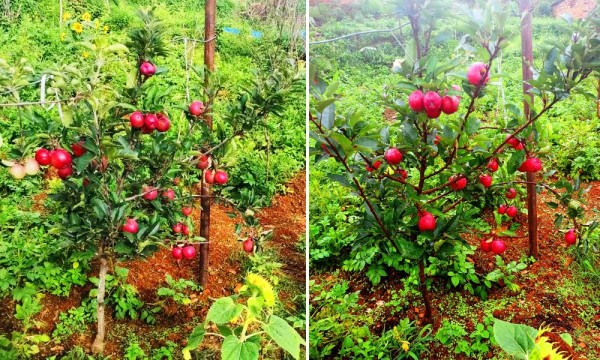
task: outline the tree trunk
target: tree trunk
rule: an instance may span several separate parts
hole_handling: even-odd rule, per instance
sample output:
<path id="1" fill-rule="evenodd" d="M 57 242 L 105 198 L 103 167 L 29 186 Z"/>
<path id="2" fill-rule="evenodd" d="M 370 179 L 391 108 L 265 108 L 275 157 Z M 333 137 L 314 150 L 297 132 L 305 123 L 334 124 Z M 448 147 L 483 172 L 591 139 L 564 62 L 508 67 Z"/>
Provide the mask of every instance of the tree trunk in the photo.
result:
<path id="1" fill-rule="evenodd" d="M 527 122 L 531 117 L 531 111 L 530 106 L 533 106 L 533 94 L 528 92 L 532 87 L 527 83 L 533 76 L 530 67 L 533 63 L 532 40 L 532 7 L 531 0 L 519 0 L 519 8 L 522 15 L 521 20 L 522 63 L 523 87 L 523 93 L 530 98 L 530 104 L 524 100 L 524 112 Z M 537 259 L 539 256 L 538 242 L 537 211 L 536 186 L 536 178 L 535 173 L 526 172 L 527 186 L 528 229 L 529 243 L 529 255 Z M 528 139 L 529 143 L 534 142 L 533 134 Z"/>
<path id="2" fill-rule="evenodd" d="M 422 295 L 425 307 L 424 322 L 427 323 L 431 323 L 432 319 L 432 308 L 429 293 L 427 289 L 425 269 L 425 259 L 419 263 L 419 289 Z"/>
<path id="3" fill-rule="evenodd" d="M 105 294 L 105 290 L 106 277 L 108 269 L 108 265 L 107 258 L 102 251 L 100 257 L 100 262 L 99 281 L 97 299 L 97 334 L 92 346 L 92 354 L 101 354 L 104 350 L 105 326 L 105 306 L 104 302 Z"/>
<path id="4" fill-rule="evenodd" d="M 210 184 L 207 184 L 203 178 L 201 192 L 201 209 L 200 232 L 200 236 L 205 239 L 205 243 L 200 244 L 200 285 L 205 286 L 207 282 L 208 273 L 209 255 L 210 223 L 210 215 L 211 197 Z M 216 37 L 216 0 L 206 0 L 205 7 L 205 26 L 204 63 L 206 68 L 205 79 L 205 87 L 209 86 L 210 75 L 214 70 L 214 57 Z M 207 115 L 203 118 L 211 131 L 213 127 L 213 119 L 212 115 Z M 212 103 L 212 99 L 207 100 L 207 112 L 211 113 Z"/>

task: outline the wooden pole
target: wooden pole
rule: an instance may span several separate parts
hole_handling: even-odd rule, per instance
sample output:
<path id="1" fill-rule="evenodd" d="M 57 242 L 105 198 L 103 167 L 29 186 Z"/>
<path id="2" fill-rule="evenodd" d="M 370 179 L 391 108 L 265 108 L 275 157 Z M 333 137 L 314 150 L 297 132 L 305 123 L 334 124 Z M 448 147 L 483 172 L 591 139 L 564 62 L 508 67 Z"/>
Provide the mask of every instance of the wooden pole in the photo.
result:
<path id="1" fill-rule="evenodd" d="M 519 0 L 519 8 L 522 15 L 521 20 L 522 63 L 523 91 L 524 95 L 529 97 L 529 104 L 524 98 L 524 112 L 527 122 L 531 117 L 531 111 L 530 106 L 533 106 L 533 94 L 529 92 L 532 86 L 526 82 L 532 79 L 533 75 L 530 67 L 533 62 L 532 39 L 532 7 L 531 0 Z M 529 255 L 537 259 L 539 256 L 537 218 L 536 179 L 535 173 L 526 172 L 527 184 L 528 231 L 529 241 Z M 530 143 L 534 140 L 532 134 L 528 139 Z"/>
<path id="2" fill-rule="evenodd" d="M 210 184 L 206 183 L 203 177 L 201 185 L 201 202 L 200 236 L 204 238 L 205 242 L 200 245 L 200 285 L 206 286 L 208 275 L 209 253 L 210 229 L 210 222 L 211 194 Z M 205 32 L 204 36 L 205 40 L 204 49 L 205 79 L 205 88 L 209 87 L 210 75 L 214 70 L 214 61 L 216 26 L 216 0 L 206 0 L 205 7 Z M 211 131 L 213 127 L 213 119 L 212 115 L 207 115 L 203 117 Z M 207 104 L 207 112 L 210 114 L 212 106 L 210 100 Z"/>

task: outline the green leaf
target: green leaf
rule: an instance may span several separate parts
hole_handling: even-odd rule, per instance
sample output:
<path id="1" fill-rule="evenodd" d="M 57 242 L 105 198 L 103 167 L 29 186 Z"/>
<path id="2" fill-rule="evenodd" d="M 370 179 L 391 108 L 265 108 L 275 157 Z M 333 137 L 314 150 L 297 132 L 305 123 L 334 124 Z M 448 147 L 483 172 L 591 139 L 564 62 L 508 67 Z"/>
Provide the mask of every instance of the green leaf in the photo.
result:
<path id="1" fill-rule="evenodd" d="M 299 359 L 300 353 L 300 347 L 302 338 L 300 336 L 293 327 L 288 324 L 285 320 L 274 315 L 272 315 L 269 320 L 269 324 L 264 324 L 263 328 L 268 335 L 283 349 L 292 355 L 293 359 Z"/>
<path id="2" fill-rule="evenodd" d="M 494 337 L 499 346 L 510 355 L 518 359 L 528 359 L 529 355 L 534 348 L 535 344 L 535 338 L 537 334 L 537 330 L 526 325 L 518 324 L 514 324 L 497 319 L 496 318 L 493 327 Z"/>
<path id="3" fill-rule="evenodd" d="M 221 360 L 254 360 L 259 358 L 259 346 L 254 343 L 249 341 L 243 342 L 238 338 L 233 335 L 225 338 L 222 345 L 221 352 Z"/>
<path id="4" fill-rule="evenodd" d="M 230 297 L 224 297 L 216 300 L 210 308 L 207 314 L 206 318 L 206 322 L 211 321 L 218 325 L 227 323 L 236 318 L 241 314 L 243 310 L 243 306 L 234 302 L 234 300 Z"/>
<path id="5" fill-rule="evenodd" d="M 401 256 L 407 259 L 420 259 L 424 252 L 424 249 L 420 246 L 412 242 L 404 240 L 405 239 L 401 239 L 396 242 L 402 252 Z"/>
<path id="6" fill-rule="evenodd" d="M 507 163 L 507 170 L 508 174 L 514 174 L 523 162 L 525 158 L 525 152 L 523 151 L 515 151 L 509 159 Z"/>
<path id="7" fill-rule="evenodd" d="M 188 342 L 187 346 L 183 350 L 185 360 L 186 359 L 191 359 L 190 350 L 194 350 L 198 348 L 202 342 L 206 332 L 203 325 L 195 327 L 192 332 L 188 338 Z"/>
<path id="8" fill-rule="evenodd" d="M 478 118 L 470 117 L 467 121 L 467 122 L 465 126 L 465 130 L 469 136 L 470 135 L 471 135 L 478 131 L 481 122 Z"/>

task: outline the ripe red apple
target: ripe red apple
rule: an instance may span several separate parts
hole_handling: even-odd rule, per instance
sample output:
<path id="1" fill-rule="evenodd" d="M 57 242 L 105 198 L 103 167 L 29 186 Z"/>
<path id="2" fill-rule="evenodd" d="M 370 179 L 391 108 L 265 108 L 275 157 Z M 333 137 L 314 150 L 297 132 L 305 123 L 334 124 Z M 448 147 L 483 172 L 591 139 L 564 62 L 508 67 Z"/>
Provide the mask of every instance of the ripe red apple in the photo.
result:
<path id="1" fill-rule="evenodd" d="M 506 213 L 507 208 L 506 205 L 502 204 L 498 207 L 498 213 L 502 215 Z"/>
<path id="2" fill-rule="evenodd" d="M 136 111 L 132 113 L 131 113 L 129 118 L 131 126 L 134 128 L 141 128 L 144 124 L 144 116 L 141 111 Z"/>
<path id="3" fill-rule="evenodd" d="M 144 134 L 151 134 L 154 130 L 155 129 L 148 128 L 145 124 L 140 131 Z"/>
<path id="4" fill-rule="evenodd" d="M 63 149 L 59 148 L 58 149 L 52 150 L 50 153 L 50 161 L 51 165 L 58 169 L 64 168 L 65 167 L 69 165 L 71 165 L 72 159 L 71 154 L 67 151 Z"/>
<path id="5" fill-rule="evenodd" d="M 565 241 L 568 245 L 572 245 L 576 244 L 577 240 L 577 236 L 575 232 L 575 229 L 571 228 L 566 232 L 564 237 Z"/>
<path id="6" fill-rule="evenodd" d="M 217 171 L 216 171 L 214 179 L 215 182 L 220 185 L 224 185 L 228 180 L 228 176 L 226 172 L 221 170 Z"/>
<path id="7" fill-rule="evenodd" d="M 75 143 L 71 145 L 71 149 L 75 157 L 79 157 L 83 155 L 87 152 L 87 149 L 82 145 L 84 145 L 84 141 L 82 140 L 77 143 Z"/>
<path id="8" fill-rule="evenodd" d="M 387 149 L 385 153 L 384 157 L 387 162 L 392 165 L 396 165 L 400 163 L 402 160 L 403 156 L 401 152 L 397 148 L 393 147 L 392 147 L 388 149 Z"/>
<path id="9" fill-rule="evenodd" d="M 39 165 L 45 166 L 50 165 L 51 161 L 50 151 L 46 150 L 48 149 L 41 148 L 36 151 L 35 156 L 35 160 L 37 161 Z"/>
<path id="10" fill-rule="evenodd" d="M 373 163 L 373 167 L 366 165 L 366 169 L 368 172 L 372 172 L 377 169 L 381 166 L 381 161 L 378 160 Z"/>
<path id="11" fill-rule="evenodd" d="M 515 198 L 517 194 L 515 189 L 513 188 L 509 188 L 506 193 L 506 197 L 509 199 L 513 199 Z"/>
<path id="12" fill-rule="evenodd" d="M 156 129 L 158 123 L 158 119 L 156 115 L 151 113 L 144 115 L 144 127 L 150 130 L 152 130 Z"/>
<path id="13" fill-rule="evenodd" d="M 194 258 L 196 254 L 196 250 L 194 246 L 190 245 L 188 245 L 183 248 L 182 253 L 184 258 L 189 260 L 190 259 Z"/>
<path id="14" fill-rule="evenodd" d="M 199 116 L 204 112 L 205 108 L 203 102 L 199 101 L 193 101 L 189 106 L 189 111 L 192 116 Z"/>
<path id="15" fill-rule="evenodd" d="M 125 223 L 122 227 L 122 231 L 134 234 L 138 232 L 139 228 L 139 227 L 136 220 L 132 218 L 127 218 Z"/>
<path id="16" fill-rule="evenodd" d="M 160 132 L 165 132 L 169 130 L 171 123 L 167 116 L 161 113 L 157 115 L 158 120 L 157 122 L 156 129 Z"/>
<path id="17" fill-rule="evenodd" d="M 252 253 L 254 249 L 254 243 L 252 239 L 252 238 L 249 237 L 248 239 L 243 242 L 243 247 L 244 251 L 248 253 Z"/>
<path id="18" fill-rule="evenodd" d="M 408 100 L 409 106 L 412 110 L 416 112 L 420 112 L 424 110 L 424 96 L 422 91 L 420 90 L 414 90 L 409 96 Z"/>
<path id="19" fill-rule="evenodd" d="M 162 193 L 162 197 L 167 201 L 173 201 L 175 198 L 175 192 L 173 191 L 174 190 L 170 188 L 168 189 Z"/>
<path id="20" fill-rule="evenodd" d="M 441 96 L 436 92 L 432 91 L 428 91 L 423 98 L 424 107 L 427 114 L 430 118 L 438 117 L 441 112 L 441 108 L 442 100 Z M 438 116 L 432 116 L 436 114 Z"/>
<path id="21" fill-rule="evenodd" d="M 434 216 L 430 213 L 426 212 L 423 212 L 422 215 L 418 221 L 418 227 L 421 232 L 430 231 L 431 231 L 435 230 L 436 226 L 436 220 Z"/>
<path id="22" fill-rule="evenodd" d="M 532 157 L 527 159 L 522 163 L 518 169 L 519 171 L 524 172 L 534 172 L 534 173 L 539 171 L 542 170 L 542 161 L 535 157 Z"/>
<path id="23" fill-rule="evenodd" d="M 183 258 L 183 251 L 181 247 L 175 246 L 177 247 L 173 247 L 172 252 L 172 256 L 174 259 L 179 260 Z"/>
<path id="24" fill-rule="evenodd" d="M 485 188 L 489 188 L 492 184 L 493 180 L 491 176 L 487 174 L 481 174 L 479 177 L 480 184 L 481 183 L 484 187 Z"/>
<path id="25" fill-rule="evenodd" d="M 198 168 L 203 170 L 206 169 L 210 167 L 211 161 L 210 157 L 206 155 L 203 155 L 199 157 L 197 166 Z"/>
<path id="26" fill-rule="evenodd" d="M 490 252 L 492 249 L 491 242 L 489 242 L 486 240 L 482 240 L 480 243 L 480 245 L 481 249 L 485 252 Z"/>
<path id="27" fill-rule="evenodd" d="M 437 109 L 430 109 L 432 110 L 426 109 L 425 112 L 429 118 L 433 119 L 434 118 L 438 118 L 441 114 L 441 108 Z"/>
<path id="28" fill-rule="evenodd" d="M 189 227 L 186 225 L 182 225 L 182 234 L 186 236 L 190 234 Z"/>
<path id="29" fill-rule="evenodd" d="M 494 239 L 491 243 L 491 249 L 494 254 L 499 255 L 503 253 L 506 249 L 506 245 L 503 240 L 498 239 Z"/>
<path id="30" fill-rule="evenodd" d="M 453 183 L 449 184 L 450 188 L 451 188 L 456 191 L 461 190 L 465 188 L 467 184 L 467 178 L 461 175 L 453 175 L 449 178 L 449 182 Z"/>
<path id="31" fill-rule="evenodd" d="M 151 201 L 156 199 L 158 195 L 158 190 L 152 187 L 151 187 L 144 185 L 142 188 L 142 193 L 144 193 L 143 198 L 146 200 Z"/>
<path id="32" fill-rule="evenodd" d="M 447 95 L 442 98 L 441 107 L 441 111 L 445 113 L 446 114 L 452 114 L 456 112 L 458 110 L 460 102 L 459 98 L 456 96 L 447 96 Z"/>
<path id="33" fill-rule="evenodd" d="M 512 218 L 516 216 L 518 213 L 518 209 L 514 206 L 509 206 L 506 210 L 506 215 Z"/>
<path id="34" fill-rule="evenodd" d="M 481 62 L 477 62 L 472 64 L 468 70 L 467 75 L 467 79 L 470 84 L 477 86 L 483 85 L 489 81 L 489 72 L 486 77 L 487 70 L 487 66 Z"/>
<path id="35" fill-rule="evenodd" d="M 57 170 L 58 177 L 64 180 L 71 176 L 73 173 L 73 169 L 71 165 L 69 165 Z"/>
<path id="36" fill-rule="evenodd" d="M 183 207 L 182 210 L 182 214 L 187 217 L 191 215 L 193 210 L 193 208 L 191 207 Z"/>
<path id="37" fill-rule="evenodd" d="M 172 229 L 174 233 L 181 233 L 182 231 L 182 227 L 184 226 L 180 223 L 176 223 L 178 224 L 173 225 Z"/>
<path id="38" fill-rule="evenodd" d="M 154 75 L 156 73 L 156 69 L 155 65 L 148 61 L 144 61 L 140 66 L 140 73 L 146 77 L 150 77 Z"/>
<path id="39" fill-rule="evenodd" d="M 40 168 L 38 162 L 33 158 L 30 158 L 26 159 L 24 164 L 25 170 L 27 175 L 34 175 L 38 173 Z"/>
<path id="40" fill-rule="evenodd" d="M 441 137 L 438 135 L 436 135 L 434 141 L 432 142 L 436 145 L 438 145 L 441 140 Z"/>
<path id="41" fill-rule="evenodd" d="M 408 174 L 406 170 L 404 169 L 398 169 L 397 168 L 396 173 L 398 173 L 400 177 L 404 180 L 407 178 Z"/>
<path id="42" fill-rule="evenodd" d="M 491 172 L 495 172 L 498 170 L 499 166 L 498 161 L 496 158 L 492 158 L 488 163 L 486 167 Z"/>
<path id="43" fill-rule="evenodd" d="M 519 139 L 513 137 L 509 134 L 508 136 L 507 134 L 508 141 L 507 139 L 506 144 L 512 147 L 512 148 L 516 148 L 520 143 Z"/>
<path id="44" fill-rule="evenodd" d="M 24 166 L 20 164 L 15 164 L 9 168 L 9 172 L 13 178 L 19 180 L 25 177 L 26 173 L 26 170 Z"/>
<path id="45" fill-rule="evenodd" d="M 215 180 L 215 171 L 213 170 L 205 170 L 204 173 L 204 179 L 206 183 L 210 184 L 214 184 Z"/>
<path id="46" fill-rule="evenodd" d="M 524 150 L 524 146 L 523 142 L 518 141 L 520 142 L 513 148 L 516 150 Z"/>

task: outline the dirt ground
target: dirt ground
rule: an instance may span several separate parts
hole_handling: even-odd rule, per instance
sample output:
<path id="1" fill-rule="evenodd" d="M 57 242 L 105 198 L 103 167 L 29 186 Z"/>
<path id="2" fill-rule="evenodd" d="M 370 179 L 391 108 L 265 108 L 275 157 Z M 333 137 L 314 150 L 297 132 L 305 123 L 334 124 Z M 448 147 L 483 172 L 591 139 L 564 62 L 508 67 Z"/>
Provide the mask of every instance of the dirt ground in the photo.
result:
<path id="1" fill-rule="evenodd" d="M 136 334 L 140 339 L 140 344 L 150 343 L 153 348 L 158 348 L 171 341 L 184 346 L 191 331 L 204 317 L 212 301 L 217 298 L 234 294 L 244 280 L 240 265 L 246 255 L 235 233 L 235 224 L 244 222 L 239 215 L 231 218 L 232 208 L 219 204 L 213 204 L 211 211 L 211 236 L 208 286 L 202 291 L 191 295 L 193 303 L 189 306 L 178 305 L 170 299 L 165 302 L 161 311 L 156 314 L 157 321 L 155 325 L 150 325 L 140 320 L 118 320 L 113 318 L 111 311 L 107 312 L 107 334 L 105 353 L 115 359 L 121 359 L 129 334 Z M 258 212 L 257 216 L 264 227 L 274 229 L 274 237 L 266 246 L 276 250 L 280 261 L 284 263 L 283 271 L 286 277 L 296 284 L 297 294 L 303 294 L 305 286 L 305 252 L 297 247 L 299 242 L 305 238 L 305 173 L 300 173 L 287 184 L 285 193 L 274 198 L 271 206 Z M 159 298 L 156 292 L 159 287 L 166 285 L 165 275 L 169 274 L 175 279 L 197 279 L 199 260 L 174 261 L 169 249 L 161 249 L 149 257 L 110 265 L 130 269 L 127 282 L 135 286 L 141 299 L 148 304 L 157 303 Z M 83 287 L 75 287 L 68 298 L 45 294 L 42 300 L 43 310 L 35 317 L 39 324 L 34 332 L 51 334 L 62 313 L 79 306 L 93 286 L 89 284 Z M 54 341 L 40 345 L 41 353 L 35 358 L 42 359 L 52 355 L 59 355 L 77 345 L 89 349 L 95 335 L 94 325 L 60 343 Z M 13 317 L 15 304 L 6 298 L 0 302 L 0 313 L 11 315 L 0 317 L 0 333 L 9 333 L 21 324 Z M 291 294 L 285 294 L 281 296 L 285 306 L 293 308 L 293 304 L 287 301 Z M 97 266 L 93 265 L 90 277 L 97 276 Z M 197 206 L 192 216 L 199 221 L 199 210 Z"/>
<path id="2" fill-rule="evenodd" d="M 544 201 L 552 201 L 554 197 L 547 190 L 538 196 L 538 220 L 540 259 L 516 275 L 515 281 L 521 288 L 520 296 L 504 287 L 494 286 L 489 292 L 489 301 L 501 303 L 502 299 L 511 298 L 515 301 L 493 311 L 493 317 L 517 323 L 523 323 L 533 327 L 550 326 L 554 331 L 548 336 L 560 346 L 560 350 L 574 359 L 600 360 L 600 308 L 597 301 L 590 304 L 589 294 L 572 293 L 568 296 L 558 293 L 557 288 L 569 289 L 572 284 L 573 273 L 579 271 L 579 267 L 571 256 L 565 251 L 567 247 L 563 239 L 564 233 L 557 230 L 554 225 L 555 213 L 561 209 L 554 210 L 545 205 Z M 463 323 L 465 319 L 460 314 L 455 313 L 456 299 L 463 300 L 481 323 L 484 319 L 484 309 L 486 302 L 464 290 L 455 288 L 448 289 L 440 279 L 434 279 L 431 295 L 434 312 L 434 333 L 441 325 L 443 320 L 456 320 Z M 341 272 L 341 276 L 350 282 L 350 292 L 360 291 L 360 303 L 373 310 L 382 304 L 389 301 L 394 290 L 404 287 L 401 280 L 405 275 L 392 272 L 377 286 L 373 287 L 363 273 L 349 273 Z M 505 262 L 518 261 L 527 255 L 528 246 L 527 229 L 527 214 L 520 213 L 514 221 L 521 223 L 516 237 L 503 239 L 507 245 L 507 250 L 502 256 Z M 424 312 L 423 304 L 420 297 L 414 297 L 408 311 L 375 322 L 371 327 L 375 333 L 388 329 L 396 325 L 400 319 L 407 317 L 419 322 Z M 485 274 L 495 269 L 495 255 L 478 250 L 469 261 L 473 262 L 478 274 Z M 590 192 L 586 194 L 588 216 L 595 217 L 600 209 L 600 182 L 593 182 Z M 434 341 L 431 347 L 430 356 L 423 359 L 468 359 L 458 355 L 449 353 L 447 348 Z M 478 246 L 483 237 L 472 233 L 465 235 L 465 239 L 472 245 Z M 568 332 L 573 338 L 573 348 L 569 347 L 557 334 Z M 330 274 L 321 274 L 311 278 L 322 284 L 332 279 Z M 491 209 L 483 215 L 488 224 L 494 222 Z M 473 331 L 476 324 L 467 320 L 466 329 L 469 333 Z M 497 351 L 490 351 L 488 358 L 498 355 Z"/>

